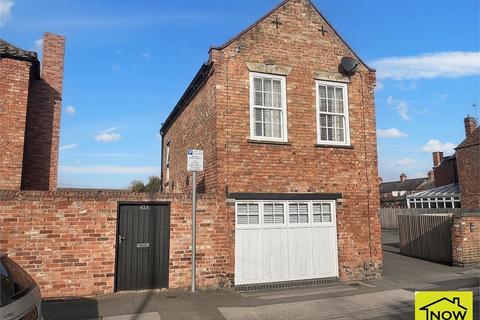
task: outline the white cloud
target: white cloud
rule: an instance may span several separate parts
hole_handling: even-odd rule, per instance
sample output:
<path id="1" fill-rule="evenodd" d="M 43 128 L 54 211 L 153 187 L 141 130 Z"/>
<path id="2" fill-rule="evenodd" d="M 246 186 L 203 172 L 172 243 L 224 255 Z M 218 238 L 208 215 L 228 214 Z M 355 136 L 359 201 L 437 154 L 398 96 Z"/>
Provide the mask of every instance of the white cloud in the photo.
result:
<path id="1" fill-rule="evenodd" d="M 59 147 L 60 151 L 64 151 L 76 148 L 79 145 L 77 144 L 66 144 L 68 145 L 63 145 Z"/>
<path id="2" fill-rule="evenodd" d="M 151 58 L 151 54 L 148 52 L 143 52 L 141 55 L 142 57 L 146 59 L 150 59 Z"/>
<path id="3" fill-rule="evenodd" d="M 416 172 L 413 176 L 412 178 L 423 178 L 427 177 L 428 173 L 418 172 Z"/>
<path id="4" fill-rule="evenodd" d="M 400 101 L 396 107 L 396 108 L 399 114 L 402 118 L 402 119 L 406 120 L 410 120 L 410 117 L 408 113 L 409 112 L 409 108 L 406 102 L 402 101 L 401 102 Z"/>
<path id="5" fill-rule="evenodd" d="M 436 152 L 443 152 L 448 155 L 450 155 L 454 153 L 454 149 L 456 146 L 455 144 L 448 142 L 443 143 L 440 141 L 435 139 L 431 139 L 420 149 L 424 152 L 429 152 L 427 153 Z"/>
<path id="6" fill-rule="evenodd" d="M 159 174 L 160 169 L 159 167 L 145 166 L 127 166 L 105 165 L 92 165 L 88 166 L 60 166 L 60 173 L 81 174 Z"/>
<path id="7" fill-rule="evenodd" d="M 38 38 L 40 39 L 35 40 L 35 45 L 34 50 L 38 53 L 40 53 L 43 49 L 43 38 Z"/>
<path id="8" fill-rule="evenodd" d="M 387 104 L 393 106 L 394 106 L 398 113 L 402 118 L 404 120 L 410 120 L 410 114 L 409 116 L 410 109 L 408 105 L 405 101 L 401 100 L 394 99 L 391 95 L 387 99 Z"/>
<path id="9" fill-rule="evenodd" d="M 383 82 L 377 80 L 376 86 L 375 89 L 376 91 L 380 91 L 383 90 L 384 87 Z"/>
<path id="10" fill-rule="evenodd" d="M 66 113 L 70 115 L 74 115 L 76 112 L 76 108 L 74 106 L 70 105 L 65 108 L 65 113 Z"/>
<path id="11" fill-rule="evenodd" d="M 13 0 L 0 0 L 0 27 L 6 24 L 9 19 L 10 19 L 11 15 L 11 10 L 15 3 Z"/>
<path id="12" fill-rule="evenodd" d="M 95 136 L 95 140 L 103 142 L 112 142 L 121 140 L 122 136 L 120 135 L 122 134 L 110 132 L 112 133 L 101 133 Z"/>
<path id="13" fill-rule="evenodd" d="M 396 162 L 397 165 L 404 166 L 411 166 L 415 164 L 415 160 L 411 158 L 403 158 L 405 159 L 401 159 Z"/>
<path id="14" fill-rule="evenodd" d="M 117 132 L 122 129 L 127 128 L 131 126 L 130 124 L 126 124 L 128 125 L 118 126 L 113 127 L 103 130 L 102 130 L 96 133 L 94 139 L 98 141 L 105 142 L 111 142 L 118 141 L 122 139 L 122 135 Z"/>
<path id="15" fill-rule="evenodd" d="M 451 52 L 443 52 L 429 53 L 416 56 L 404 57 L 391 57 L 379 59 L 372 62 L 372 64 L 377 70 L 377 78 L 381 80 L 390 79 L 394 80 L 417 79 L 450 78 L 456 78 L 460 77 L 480 75 L 480 52 L 471 52 L 453 51 Z"/>
<path id="16" fill-rule="evenodd" d="M 391 128 L 389 129 L 381 129 L 377 130 L 378 137 L 385 138 L 400 138 L 407 137 L 408 135 L 408 134 L 403 132 L 396 128 Z"/>

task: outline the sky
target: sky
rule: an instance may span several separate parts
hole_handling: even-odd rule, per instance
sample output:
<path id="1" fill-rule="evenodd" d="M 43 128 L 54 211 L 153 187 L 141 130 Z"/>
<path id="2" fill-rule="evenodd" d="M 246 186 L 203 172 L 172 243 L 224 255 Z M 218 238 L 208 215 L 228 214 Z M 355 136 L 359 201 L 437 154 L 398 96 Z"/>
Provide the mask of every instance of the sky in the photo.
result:
<path id="1" fill-rule="evenodd" d="M 61 132 L 59 187 L 126 188 L 132 180 L 146 180 L 150 175 L 160 174 L 160 139 L 158 133 L 160 127 L 200 67 L 208 58 L 209 46 L 221 44 L 247 27 L 280 2 L 276 0 L 209 1 L 187 0 L 168 1 L 140 0 L 136 1 L 90 0 L 0 0 L 0 38 L 24 49 L 40 51 L 42 34 L 46 31 L 64 35 L 67 39 Z M 478 0 L 414 0 L 396 1 L 374 0 L 313 0 L 315 4 L 334 27 L 367 64 L 377 69 L 378 84 L 375 92 L 380 176 L 386 181 L 398 180 L 402 171 L 409 177 L 424 177 L 432 165 L 431 151 L 443 151 L 448 156 L 464 138 L 463 118 L 468 114 L 478 117 L 479 110 L 473 104 L 480 105 L 480 9 Z"/>

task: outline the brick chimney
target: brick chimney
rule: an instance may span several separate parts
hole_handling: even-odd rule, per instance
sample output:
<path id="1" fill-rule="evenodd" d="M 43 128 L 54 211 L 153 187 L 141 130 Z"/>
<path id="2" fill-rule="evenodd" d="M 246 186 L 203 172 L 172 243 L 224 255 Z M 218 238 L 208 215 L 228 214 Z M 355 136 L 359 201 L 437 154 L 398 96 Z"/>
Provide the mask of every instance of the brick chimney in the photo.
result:
<path id="1" fill-rule="evenodd" d="M 406 179 L 407 181 L 407 175 L 404 173 L 403 172 L 400 176 L 400 182 L 402 182 L 403 183 Z"/>
<path id="2" fill-rule="evenodd" d="M 28 105 L 23 173 L 22 178 L 22 189 L 35 190 L 56 190 L 57 186 L 59 141 L 64 69 L 64 59 L 65 37 L 48 33 L 44 33 L 42 67 L 40 79 L 32 81 Z"/>
<path id="3" fill-rule="evenodd" d="M 430 181 L 434 180 L 434 172 L 433 170 L 429 170 L 427 174 L 428 180 Z"/>
<path id="4" fill-rule="evenodd" d="M 476 118 L 467 115 L 464 120 L 465 132 L 466 137 L 467 137 L 477 128 L 478 124 Z"/>
<path id="5" fill-rule="evenodd" d="M 433 167 L 437 167 L 443 159 L 443 152 L 434 152 L 432 153 L 433 157 Z"/>

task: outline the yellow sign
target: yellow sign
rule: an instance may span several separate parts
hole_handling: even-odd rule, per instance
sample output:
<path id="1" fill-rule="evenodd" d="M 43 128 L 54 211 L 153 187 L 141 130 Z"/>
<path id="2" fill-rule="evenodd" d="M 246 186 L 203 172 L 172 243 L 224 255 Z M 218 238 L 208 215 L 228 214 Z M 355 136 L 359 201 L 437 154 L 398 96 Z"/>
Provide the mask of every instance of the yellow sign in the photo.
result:
<path id="1" fill-rule="evenodd" d="M 473 292 L 469 291 L 419 291 L 415 293 L 415 320 L 473 320 Z"/>

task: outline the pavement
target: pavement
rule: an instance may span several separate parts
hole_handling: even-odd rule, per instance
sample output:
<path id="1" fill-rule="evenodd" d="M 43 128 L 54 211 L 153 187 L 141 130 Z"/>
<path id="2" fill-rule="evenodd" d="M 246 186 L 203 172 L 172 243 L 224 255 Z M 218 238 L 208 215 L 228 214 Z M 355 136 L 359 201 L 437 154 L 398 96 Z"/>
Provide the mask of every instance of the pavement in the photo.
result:
<path id="1" fill-rule="evenodd" d="M 59 301 L 46 301 L 43 305 L 43 314 L 46 320 L 154 320 L 185 319 L 212 320 L 219 319 L 226 320 L 249 319 L 255 320 L 328 319 L 344 320 L 349 319 L 414 319 L 414 292 L 418 290 L 466 290 L 474 292 L 474 314 L 479 315 L 480 268 L 476 267 L 463 268 L 440 264 L 400 255 L 398 247 L 398 233 L 393 231 L 385 231 L 382 236 L 384 255 L 384 270 L 382 279 L 346 285 L 340 284 L 316 287 L 276 290 L 272 291 L 239 293 L 228 290 L 209 290 L 192 293 L 188 291 L 171 290 L 116 294 L 102 297 Z"/>

